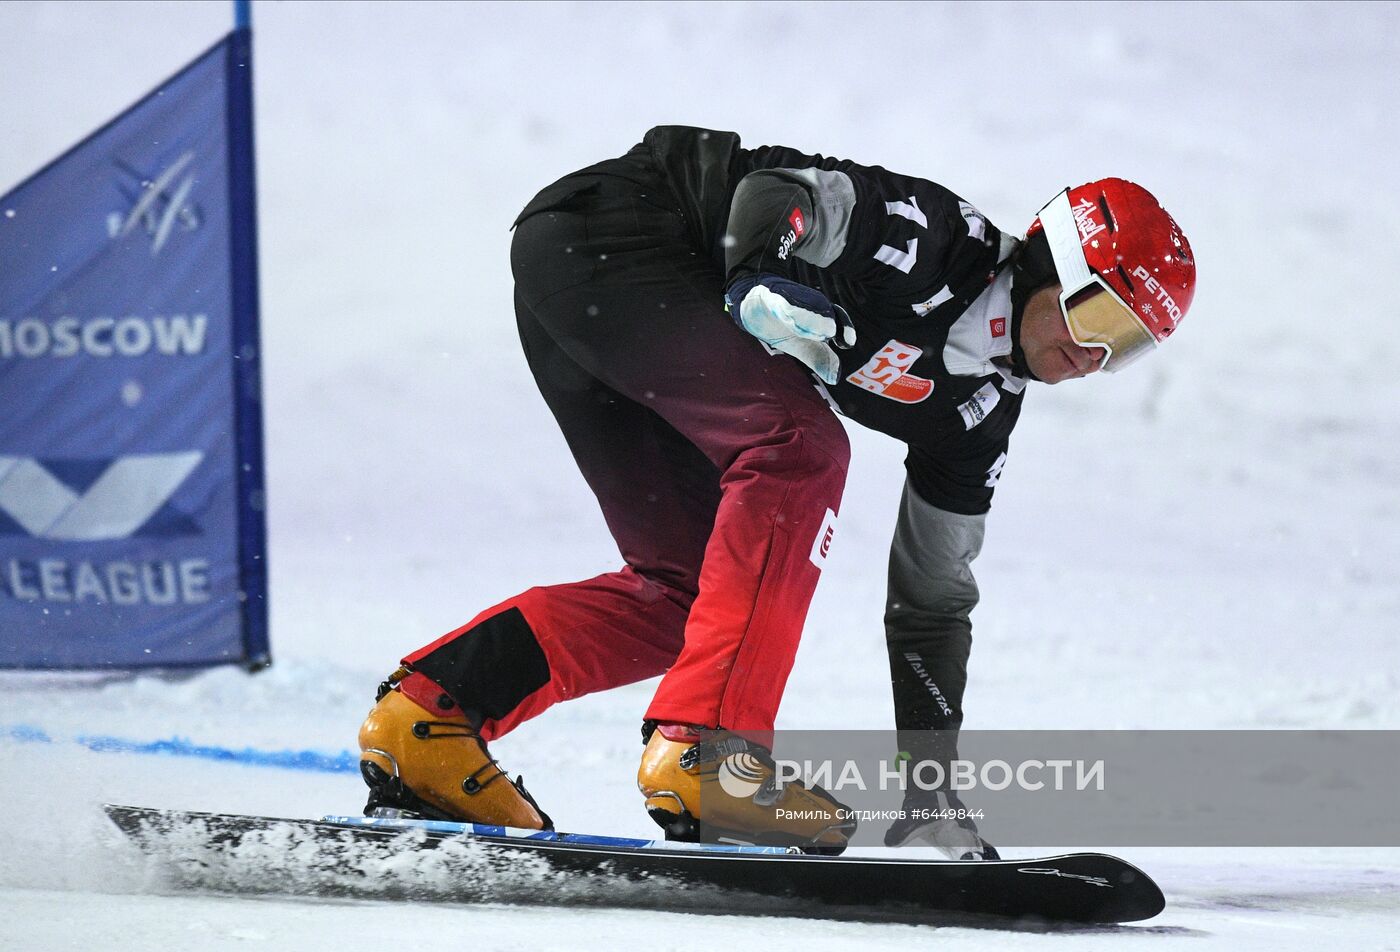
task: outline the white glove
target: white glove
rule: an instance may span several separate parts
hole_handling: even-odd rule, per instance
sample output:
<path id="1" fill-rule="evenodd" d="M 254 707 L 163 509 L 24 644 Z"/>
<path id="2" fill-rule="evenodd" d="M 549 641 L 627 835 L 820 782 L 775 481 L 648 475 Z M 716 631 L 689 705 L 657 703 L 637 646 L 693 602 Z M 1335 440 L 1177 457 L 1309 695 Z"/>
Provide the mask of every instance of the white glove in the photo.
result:
<path id="1" fill-rule="evenodd" d="M 840 361 L 828 342 L 844 349 L 855 344 L 855 332 L 848 315 L 818 291 L 773 275 L 755 275 L 741 278 L 731 284 L 726 300 L 732 318 L 749 333 L 774 349 L 794 357 L 812 370 L 827 384 L 835 386 L 840 376 Z"/>

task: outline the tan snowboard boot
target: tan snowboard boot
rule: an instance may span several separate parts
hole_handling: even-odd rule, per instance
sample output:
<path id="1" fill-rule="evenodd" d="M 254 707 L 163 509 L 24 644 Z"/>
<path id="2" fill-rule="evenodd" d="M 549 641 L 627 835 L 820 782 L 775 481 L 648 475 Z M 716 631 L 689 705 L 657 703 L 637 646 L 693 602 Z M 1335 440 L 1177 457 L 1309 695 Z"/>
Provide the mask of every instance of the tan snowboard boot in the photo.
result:
<path id="1" fill-rule="evenodd" d="M 552 823 L 525 790 L 519 778 L 513 783 L 489 753 L 486 744 L 462 709 L 428 678 L 401 668 L 381 688 L 379 699 L 359 730 L 360 771 L 371 792 L 364 813 L 371 816 L 411 816 L 532 829 L 551 829 Z M 432 710 L 420 703 L 430 697 L 437 710 Z"/>
<path id="2" fill-rule="evenodd" d="M 705 839 L 768 845 L 793 846 L 809 851 L 836 855 L 845 849 L 857 823 L 834 797 L 820 788 L 809 788 L 795 781 L 777 785 L 771 754 L 761 746 L 731 732 L 698 731 L 685 725 L 658 724 L 649 736 L 638 773 L 638 785 L 650 816 L 666 831 L 667 839 L 692 840 L 700 839 L 702 823 Z"/>

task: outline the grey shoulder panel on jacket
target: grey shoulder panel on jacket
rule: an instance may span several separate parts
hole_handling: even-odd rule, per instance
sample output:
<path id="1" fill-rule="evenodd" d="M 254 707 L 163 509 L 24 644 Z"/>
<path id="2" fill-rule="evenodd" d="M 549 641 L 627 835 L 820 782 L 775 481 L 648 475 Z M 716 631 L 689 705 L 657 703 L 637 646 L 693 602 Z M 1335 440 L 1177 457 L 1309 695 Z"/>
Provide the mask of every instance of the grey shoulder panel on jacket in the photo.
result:
<path id="1" fill-rule="evenodd" d="M 793 254 L 818 267 L 826 267 L 836 261 L 846 246 L 847 236 L 856 201 L 855 187 L 849 176 L 842 172 L 811 168 L 776 168 L 753 171 L 742 179 L 734 195 L 733 208 L 737 210 L 746 203 L 766 204 L 760 196 L 773 193 L 773 186 L 801 186 L 810 200 L 810 220 L 807 234 L 794 247 Z M 777 219 L 786 212 L 786 208 L 764 209 L 763 214 Z"/>

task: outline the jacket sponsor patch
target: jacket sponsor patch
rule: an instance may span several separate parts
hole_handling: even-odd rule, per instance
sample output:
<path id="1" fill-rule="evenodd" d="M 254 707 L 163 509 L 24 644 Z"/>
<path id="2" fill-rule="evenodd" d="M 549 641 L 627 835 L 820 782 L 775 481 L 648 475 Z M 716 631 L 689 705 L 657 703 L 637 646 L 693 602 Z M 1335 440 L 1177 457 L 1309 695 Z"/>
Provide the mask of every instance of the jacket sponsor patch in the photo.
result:
<path id="1" fill-rule="evenodd" d="M 953 299 L 954 296 L 950 288 L 945 286 L 926 301 L 911 305 L 912 309 L 916 316 L 922 317 L 926 316 L 943 304 Z"/>
<path id="2" fill-rule="evenodd" d="M 970 430 L 984 421 L 998 403 L 1000 398 L 999 389 L 989 381 L 976 391 L 969 400 L 958 407 L 958 411 L 962 417 L 966 430 Z"/>
<path id="3" fill-rule="evenodd" d="M 834 536 L 837 519 L 836 514 L 828 508 L 813 544 L 809 559 L 819 570 L 824 568 Z"/>
<path id="4" fill-rule="evenodd" d="M 932 380 L 916 376 L 907 372 L 923 353 L 922 349 L 892 339 L 861 368 L 845 379 L 854 386 L 902 403 L 915 404 L 925 400 L 933 392 L 934 384 Z"/>

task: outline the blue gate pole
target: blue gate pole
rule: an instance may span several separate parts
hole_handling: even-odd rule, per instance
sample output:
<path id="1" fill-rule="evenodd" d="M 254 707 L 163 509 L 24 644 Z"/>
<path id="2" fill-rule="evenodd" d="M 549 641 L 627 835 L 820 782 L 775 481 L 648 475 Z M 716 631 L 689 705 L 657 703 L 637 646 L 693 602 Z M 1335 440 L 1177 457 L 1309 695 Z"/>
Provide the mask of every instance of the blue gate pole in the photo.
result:
<path id="1" fill-rule="evenodd" d="M 270 665 L 268 633 L 266 530 L 264 499 L 264 455 L 260 374 L 261 369 L 253 121 L 251 0 L 235 0 L 235 29 L 227 63 L 229 167 L 234 345 L 238 352 L 235 412 L 235 436 L 240 467 L 238 472 L 240 585 L 244 593 L 243 611 L 245 663 L 251 671 Z"/>

